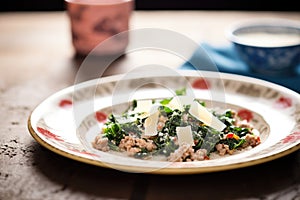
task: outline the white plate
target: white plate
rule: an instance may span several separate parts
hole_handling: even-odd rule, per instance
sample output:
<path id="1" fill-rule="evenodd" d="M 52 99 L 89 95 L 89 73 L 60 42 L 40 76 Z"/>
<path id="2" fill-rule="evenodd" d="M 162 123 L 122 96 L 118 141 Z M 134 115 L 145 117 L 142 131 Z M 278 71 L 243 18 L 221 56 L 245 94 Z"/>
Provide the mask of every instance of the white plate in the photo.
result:
<path id="1" fill-rule="evenodd" d="M 279 158 L 300 149 L 300 95 L 284 87 L 257 79 L 236 75 L 212 72 L 188 71 L 177 71 L 173 73 L 143 73 L 143 79 L 139 73 L 135 73 L 113 76 L 84 82 L 62 90 L 51 96 L 37 106 L 30 116 L 28 122 L 28 129 L 35 140 L 42 145 L 54 152 L 69 158 L 94 165 L 132 172 L 156 173 L 161 174 L 177 174 L 202 173 L 234 169 L 258 164 Z M 193 162 L 173 162 L 146 160 L 141 160 L 121 155 L 98 151 L 90 146 L 95 136 L 99 133 L 104 122 L 102 117 L 112 112 L 122 113 L 130 100 L 136 99 L 163 98 L 173 96 L 172 91 L 186 86 L 189 95 L 207 101 L 209 106 L 220 109 L 232 108 L 238 111 L 245 110 L 250 111 L 251 122 L 261 133 L 262 143 L 253 149 L 234 155 L 215 159 Z"/>

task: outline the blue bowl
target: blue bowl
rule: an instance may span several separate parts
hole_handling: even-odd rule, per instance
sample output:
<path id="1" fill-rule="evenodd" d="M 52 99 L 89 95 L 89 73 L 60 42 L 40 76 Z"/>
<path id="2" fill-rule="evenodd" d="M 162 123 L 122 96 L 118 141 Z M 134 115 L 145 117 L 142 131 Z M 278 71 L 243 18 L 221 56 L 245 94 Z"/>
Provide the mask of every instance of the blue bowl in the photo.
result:
<path id="1" fill-rule="evenodd" d="M 233 26 L 228 32 L 228 38 L 234 45 L 235 49 L 240 57 L 249 67 L 253 71 L 259 73 L 283 76 L 281 75 L 293 74 L 296 67 L 300 62 L 300 21 L 297 22 L 289 20 L 265 20 L 263 21 L 249 21 Z"/>

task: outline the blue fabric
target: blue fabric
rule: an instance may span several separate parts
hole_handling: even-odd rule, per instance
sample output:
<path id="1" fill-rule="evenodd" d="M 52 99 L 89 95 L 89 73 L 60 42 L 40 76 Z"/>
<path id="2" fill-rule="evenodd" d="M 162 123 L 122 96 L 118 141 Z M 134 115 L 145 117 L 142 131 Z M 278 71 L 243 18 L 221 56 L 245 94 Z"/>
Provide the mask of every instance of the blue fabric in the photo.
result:
<path id="1" fill-rule="evenodd" d="M 289 76 L 278 76 L 263 74 L 259 74 L 254 72 L 250 70 L 246 64 L 242 61 L 240 59 L 235 51 L 233 46 L 229 45 L 225 46 L 212 46 L 208 44 L 203 43 L 194 53 L 190 60 L 182 65 L 179 69 L 197 69 L 213 71 L 217 71 L 242 75 L 261 79 L 278 84 L 293 90 L 300 93 L 300 63 L 297 67 L 295 73 Z M 208 54 L 209 58 L 206 58 Z"/>

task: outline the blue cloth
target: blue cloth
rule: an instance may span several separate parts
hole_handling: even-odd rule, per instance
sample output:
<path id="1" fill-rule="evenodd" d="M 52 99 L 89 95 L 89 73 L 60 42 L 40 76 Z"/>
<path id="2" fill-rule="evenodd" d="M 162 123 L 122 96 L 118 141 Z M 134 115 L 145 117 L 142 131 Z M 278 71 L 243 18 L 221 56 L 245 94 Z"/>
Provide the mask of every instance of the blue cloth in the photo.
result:
<path id="1" fill-rule="evenodd" d="M 271 75 L 261 74 L 251 71 L 248 67 L 239 57 L 235 51 L 233 46 L 229 45 L 225 46 L 212 46 L 208 44 L 203 43 L 194 53 L 188 62 L 184 63 L 179 69 L 197 69 L 222 72 L 243 75 L 261 79 L 278 84 L 300 93 L 300 64 L 298 65 L 294 74 L 289 76 L 277 76 Z"/>

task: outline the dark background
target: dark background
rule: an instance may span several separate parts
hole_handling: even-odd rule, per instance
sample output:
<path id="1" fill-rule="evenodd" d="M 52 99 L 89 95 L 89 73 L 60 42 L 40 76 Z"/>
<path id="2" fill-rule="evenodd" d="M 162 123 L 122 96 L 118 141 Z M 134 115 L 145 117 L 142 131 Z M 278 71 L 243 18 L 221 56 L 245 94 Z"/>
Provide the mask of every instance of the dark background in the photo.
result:
<path id="1" fill-rule="evenodd" d="M 238 10 L 261 11 L 300 11 L 300 7 L 296 5 L 297 0 L 271 0 L 273 1 L 265 0 L 135 0 L 136 10 Z M 63 0 L 2 0 L 0 8 L 0 11 L 56 11 L 65 9 L 64 2 Z"/>

